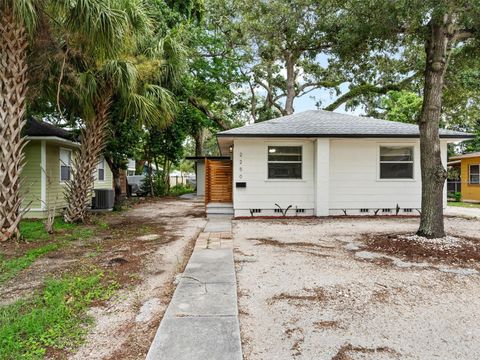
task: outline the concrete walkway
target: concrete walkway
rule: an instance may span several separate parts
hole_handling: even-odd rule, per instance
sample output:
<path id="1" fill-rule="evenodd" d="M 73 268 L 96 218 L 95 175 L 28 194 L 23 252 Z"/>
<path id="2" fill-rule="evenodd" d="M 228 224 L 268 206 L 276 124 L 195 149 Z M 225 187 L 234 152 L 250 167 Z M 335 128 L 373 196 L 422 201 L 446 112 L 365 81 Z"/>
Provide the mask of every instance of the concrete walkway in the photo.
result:
<path id="1" fill-rule="evenodd" d="M 231 232 L 231 220 L 227 218 L 217 218 L 209 220 L 204 232 L 199 235 L 194 250 L 161 323 L 147 356 L 147 360 L 241 360 L 242 356 L 237 304 L 236 279 L 233 258 L 233 242 Z"/>
<path id="2" fill-rule="evenodd" d="M 444 215 L 457 216 L 469 217 L 473 217 L 480 218 L 480 208 L 471 208 L 455 206 L 447 206 L 447 207 L 444 212 Z"/>

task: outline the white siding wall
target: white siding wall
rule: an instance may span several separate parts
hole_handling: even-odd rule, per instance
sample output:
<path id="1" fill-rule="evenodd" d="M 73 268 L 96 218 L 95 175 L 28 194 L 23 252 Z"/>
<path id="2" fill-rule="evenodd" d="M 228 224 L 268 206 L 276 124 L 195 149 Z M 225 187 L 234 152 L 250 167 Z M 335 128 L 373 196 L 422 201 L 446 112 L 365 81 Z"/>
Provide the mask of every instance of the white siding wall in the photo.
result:
<path id="1" fill-rule="evenodd" d="M 421 207 L 421 184 L 420 161 L 420 149 L 418 140 L 395 140 L 381 139 L 377 140 L 365 139 L 331 139 L 330 146 L 330 214 L 343 214 L 342 209 L 355 209 L 366 208 L 370 209 L 387 208 L 394 209 L 397 204 L 402 208 L 411 208 L 415 209 Z M 379 149 L 380 145 L 414 145 L 414 180 L 379 180 Z"/>
<path id="2" fill-rule="evenodd" d="M 314 177 L 314 140 L 292 139 L 288 140 L 256 139 L 239 139 L 234 141 L 233 159 L 233 192 L 235 216 L 250 216 L 250 209 L 262 209 L 262 213 L 254 215 L 266 216 L 281 215 L 273 212 L 278 203 L 283 209 L 292 204 L 292 209 L 298 208 L 307 210 L 300 215 L 314 215 L 313 210 L 315 206 Z M 302 146 L 303 168 L 302 166 L 302 180 L 267 180 L 267 149 L 268 145 Z M 246 188 L 235 188 L 235 182 L 246 182 Z M 295 210 L 290 210 L 287 215 L 296 215 Z"/>
<path id="3" fill-rule="evenodd" d="M 235 216 L 250 216 L 250 209 L 262 209 L 262 213 L 254 215 L 266 216 L 279 215 L 273 211 L 276 202 L 283 208 L 289 206 L 307 209 L 306 213 L 300 215 L 336 215 L 343 214 L 342 209 L 347 209 L 348 215 L 360 215 L 359 210 L 365 208 L 372 209 L 366 215 L 372 215 L 375 209 L 391 209 L 394 216 L 397 203 L 402 210 L 399 214 L 408 214 L 403 212 L 404 208 L 421 209 L 421 189 L 420 148 L 419 139 L 331 139 L 291 139 L 287 140 L 257 139 L 235 139 L 233 156 L 234 162 L 234 178 L 233 191 Z M 301 145 L 303 149 L 303 180 L 267 180 L 267 149 L 268 145 Z M 380 145 L 407 145 L 414 146 L 414 180 L 379 180 L 379 149 Z M 447 141 L 441 141 L 442 162 L 446 165 L 447 153 Z M 246 182 L 246 188 L 235 188 L 235 182 Z M 294 209 L 286 215 L 296 215 Z M 418 215 L 417 211 L 413 210 L 412 215 Z M 379 215 L 387 215 L 380 210 Z M 444 200 L 446 205 L 446 190 Z"/>

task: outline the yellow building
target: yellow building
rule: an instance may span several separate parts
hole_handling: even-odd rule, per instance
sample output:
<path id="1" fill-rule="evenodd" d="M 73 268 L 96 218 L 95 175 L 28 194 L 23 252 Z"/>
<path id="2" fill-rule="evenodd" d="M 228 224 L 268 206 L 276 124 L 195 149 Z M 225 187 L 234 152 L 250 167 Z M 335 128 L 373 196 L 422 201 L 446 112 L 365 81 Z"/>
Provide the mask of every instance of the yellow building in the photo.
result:
<path id="1" fill-rule="evenodd" d="M 480 152 L 476 152 L 474 153 L 466 154 L 449 158 L 448 166 L 455 166 L 460 168 L 460 178 L 462 201 L 469 202 L 480 202 Z"/>

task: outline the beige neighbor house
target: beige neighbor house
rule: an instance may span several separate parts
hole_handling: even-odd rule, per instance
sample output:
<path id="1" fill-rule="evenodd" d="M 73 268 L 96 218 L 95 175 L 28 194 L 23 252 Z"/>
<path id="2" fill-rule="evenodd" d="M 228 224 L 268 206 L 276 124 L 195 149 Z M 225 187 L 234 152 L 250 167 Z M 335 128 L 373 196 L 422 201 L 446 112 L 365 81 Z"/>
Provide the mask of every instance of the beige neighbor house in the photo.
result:
<path id="1" fill-rule="evenodd" d="M 79 146 L 70 132 L 33 118 L 29 118 L 24 130 L 28 143 L 24 149 L 25 159 L 25 164 L 22 174 L 22 188 L 24 199 L 24 207 L 30 208 L 25 215 L 26 218 L 43 218 L 47 216 L 48 210 L 54 208 L 59 215 L 66 206 L 65 193 L 66 181 L 70 179 L 71 173 L 72 159 Z M 112 173 L 103 157 L 97 166 L 95 178 L 94 190 L 104 189 L 113 191 Z"/>
<path id="2" fill-rule="evenodd" d="M 383 215 L 418 214 L 421 204 L 420 146 L 418 125 L 409 124 L 319 110 L 302 112 L 221 132 L 217 136 L 221 154 L 231 159 L 225 160 L 207 161 L 205 169 L 205 200 L 208 213 L 229 213 L 236 217 L 273 216 Z M 472 134 L 440 129 L 440 141 L 442 161 L 447 166 L 447 143 L 473 138 Z M 446 190 L 444 198 L 446 206 Z"/>

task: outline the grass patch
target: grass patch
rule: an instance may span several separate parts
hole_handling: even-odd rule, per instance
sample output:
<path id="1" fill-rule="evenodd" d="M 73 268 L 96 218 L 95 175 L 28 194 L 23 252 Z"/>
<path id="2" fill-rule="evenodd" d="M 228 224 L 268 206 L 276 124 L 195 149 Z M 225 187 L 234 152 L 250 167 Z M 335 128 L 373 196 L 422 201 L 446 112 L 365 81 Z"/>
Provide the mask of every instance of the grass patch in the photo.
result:
<path id="1" fill-rule="evenodd" d="M 448 206 L 462 207 L 469 208 L 480 208 L 480 204 L 474 203 L 456 202 L 448 202 Z"/>
<path id="2" fill-rule="evenodd" d="M 4 360 L 23 359 L 42 359 L 49 349 L 56 350 L 70 349 L 80 344 L 87 330 L 85 326 L 91 320 L 85 313 L 86 309 L 95 301 L 100 301 L 109 299 L 117 287 L 116 283 L 106 281 L 103 273 L 96 271 L 91 274 L 80 276 L 70 276 L 59 279 L 50 279 L 46 281 L 44 290 L 39 292 L 29 300 L 21 300 L 8 306 L 0 307 L 0 359 Z"/>
<path id="3" fill-rule="evenodd" d="M 50 238 L 50 234 L 45 231 L 44 220 L 23 220 L 20 224 L 20 231 L 22 238 L 28 241 L 33 241 L 46 240 Z M 78 226 L 75 224 L 65 223 L 62 218 L 59 217 L 55 219 L 55 231 L 63 231 L 73 229 Z"/>
<path id="4" fill-rule="evenodd" d="M 44 246 L 39 247 L 28 251 L 22 256 L 5 260 L 0 257 L 0 285 L 14 277 L 22 270 L 28 267 L 39 257 L 49 252 L 59 249 L 62 245 L 62 243 L 51 243 Z"/>
<path id="5" fill-rule="evenodd" d="M 0 285 L 13 278 L 22 270 L 27 268 L 38 258 L 48 253 L 59 249 L 71 241 L 91 238 L 93 235 L 93 229 L 79 225 L 66 223 L 60 218 L 56 218 L 55 230 L 61 233 L 55 237 L 55 241 L 35 248 L 27 251 L 23 255 L 7 259 L 3 259 L 0 253 Z M 25 240 L 33 242 L 48 241 L 54 237 L 46 232 L 42 220 L 26 220 L 21 222 L 20 227 L 22 235 Z"/>

